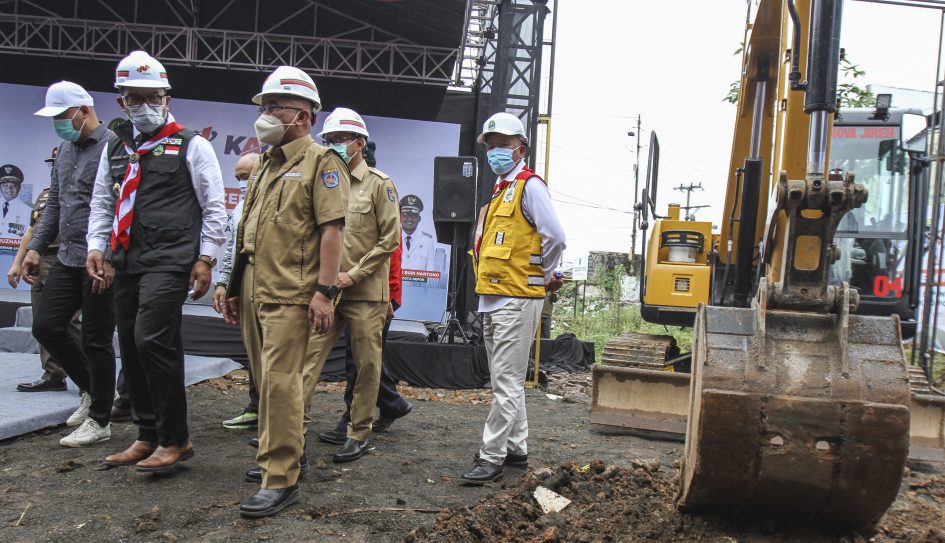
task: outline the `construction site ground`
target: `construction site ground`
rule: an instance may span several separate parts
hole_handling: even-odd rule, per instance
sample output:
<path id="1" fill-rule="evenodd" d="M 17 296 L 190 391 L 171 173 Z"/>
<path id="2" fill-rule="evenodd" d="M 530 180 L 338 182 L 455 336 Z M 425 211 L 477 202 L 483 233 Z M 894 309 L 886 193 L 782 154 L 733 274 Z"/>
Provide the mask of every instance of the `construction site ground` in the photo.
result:
<path id="1" fill-rule="evenodd" d="M 530 432 L 530 470 L 508 469 L 500 482 L 482 487 L 461 486 L 458 478 L 472 463 L 490 401 L 490 391 L 442 391 L 401 387 L 416 409 L 383 434 L 374 434 L 374 449 L 359 461 L 345 465 L 330 462 L 335 447 L 308 440 L 312 470 L 302 481 L 302 502 L 273 518 L 254 521 L 239 518 L 237 503 L 254 492 L 257 486 L 242 481 L 242 472 L 253 465 L 254 451 L 246 443 L 254 432 L 224 430 L 219 422 L 238 412 L 246 404 L 245 376 L 239 373 L 188 388 L 191 431 L 197 455 L 173 476 L 149 476 L 126 469 L 102 469 L 101 458 L 130 444 L 136 434 L 132 423 L 115 424 L 111 441 L 81 449 L 63 449 L 57 442 L 69 430 L 60 426 L 0 444 L 0 541 L 403 541 L 568 541 L 861 542 L 870 541 L 945 542 L 945 477 L 940 469 L 913 466 L 906 474 L 899 497 L 874 530 L 858 532 L 800 525 L 789 521 L 684 515 L 673 508 L 675 464 L 682 444 L 598 433 L 588 426 L 585 389 L 589 376 L 552 381 L 552 399 L 542 390 L 527 391 Z M 312 409 L 319 430 L 335 423 L 343 403 L 339 384 L 320 385 Z M 573 500 L 562 512 L 543 514 L 531 494 L 539 484 Z"/>

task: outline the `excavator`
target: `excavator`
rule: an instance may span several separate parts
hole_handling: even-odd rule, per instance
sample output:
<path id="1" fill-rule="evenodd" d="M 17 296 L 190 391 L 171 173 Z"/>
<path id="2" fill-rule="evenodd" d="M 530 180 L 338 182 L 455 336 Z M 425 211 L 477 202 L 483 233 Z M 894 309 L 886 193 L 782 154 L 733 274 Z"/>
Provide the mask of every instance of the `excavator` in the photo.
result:
<path id="1" fill-rule="evenodd" d="M 922 249 L 926 183 L 921 138 L 926 118 L 879 103 L 875 110 L 838 111 L 838 80 L 843 0 L 760 0 L 747 38 L 723 218 L 718 236 L 709 222 L 680 220 L 680 206 L 671 204 L 665 217 L 657 217 L 655 205 L 659 147 L 655 133 L 651 138 L 647 185 L 643 193 L 642 222 L 656 218 L 644 255 L 640 312 L 650 322 L 694 327 L 691 354 L 681 355 L 673 337 L 629 333 L 608 344 L 594 371 L 590 420 L 595 426 L 624 428 L 655 437 L 684 436 L 677 501 L 680 510 L 698 512 L 737 511 L 852 527 L 870 526 L 880 518 L 896 497 L 907 460 L 945 461 L 945 399 L 929 385 L 926 371 L 908 365 L 902 344 L 903 332 L 912 333 Z"/>

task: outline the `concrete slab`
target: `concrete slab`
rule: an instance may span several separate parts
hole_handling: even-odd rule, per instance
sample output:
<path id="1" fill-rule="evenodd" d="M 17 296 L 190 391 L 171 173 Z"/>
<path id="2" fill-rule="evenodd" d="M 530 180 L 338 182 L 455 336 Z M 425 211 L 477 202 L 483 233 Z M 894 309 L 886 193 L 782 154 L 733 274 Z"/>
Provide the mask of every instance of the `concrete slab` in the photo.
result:
<path id="1" fill-rule="evenodd" d="M 35 380 L 41 373 L 39 356 L 35 354 L 11 353 L 0 353 L 0 404 L 3 408 L 0 412 L 0 441 L 47 427 L 64 424 L 66 420 L 78 406 L 79 394 L 76 385 L 69 380 L 69 390 L 65 392 L 41 392 L 25 393 L 16 391 L 16 384 Z M 188 385 L 224 375 L 241 367 L 228 358 L 213 358 L 185 355 L 185 383 Z M 117 359 L 119 370 L 121 361 Z"/>

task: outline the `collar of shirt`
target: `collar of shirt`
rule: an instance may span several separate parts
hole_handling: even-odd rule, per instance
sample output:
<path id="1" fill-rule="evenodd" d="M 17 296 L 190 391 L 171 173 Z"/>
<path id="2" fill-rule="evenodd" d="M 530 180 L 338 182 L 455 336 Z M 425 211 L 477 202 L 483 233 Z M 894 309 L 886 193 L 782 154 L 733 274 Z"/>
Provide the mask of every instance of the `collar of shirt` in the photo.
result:
<path id="1" fill-rule="evenodd" d="M 309 147 L 314 141 L 310 134 L 306 135 L 281 146 L 272 148 L 266 152 L 266 156 L 276 164 L 281 164 L 289 160 Z"/>
<path id="2" fill-rule="evenodd" d="M 77 148 L 82 149 L 97 142 L 99 142 L 105 139 L 108 128 L 104 123 L 101 123 L 89 136 L 82 140 L 73 143 Z"/>
<path id="3" fill-rule="evenodd" d="M 168 111 L 166 119 L 165 124 L 177 121 L 176 120 L 170 111 Z M 133 135 L 137 142 L 139 136 L 142 134 L 132 123 L 133 131 Z"/>
<path id="4" fill-rule="evenodd" d="M 498 176 L 495 185 L 497 185 L 503 181 L 510 181 L 514 180 L 517 175 L 523 170 L 526 165 L 525 160 L 522 158 L 514 168 L 508 172 L 503 176 Z"/>
<path id="5" fill-rule="evenodd" d="M 350 176 L 352 181 L 356 180 L 361 181 L 368 172 L 369 168 L 366 162 L 362 160 L 354 169 L 350 171 Z"/>
<path id="6" fill-rule="evenodd" d="M 493 188 L 493 195 L 494 195 L 508 187 L 518 174 L 523 170 L 526 164 L 523 158 L 515 167 L 503 176 L 498 176 Z"/>

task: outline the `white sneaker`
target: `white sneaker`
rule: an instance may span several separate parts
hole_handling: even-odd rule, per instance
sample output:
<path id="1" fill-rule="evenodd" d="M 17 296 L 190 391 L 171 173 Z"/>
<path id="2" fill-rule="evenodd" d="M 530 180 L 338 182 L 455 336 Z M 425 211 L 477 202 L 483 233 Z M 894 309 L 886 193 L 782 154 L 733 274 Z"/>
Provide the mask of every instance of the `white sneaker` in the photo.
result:
<path id="1" fill-rule="evenodd" d="M 91 397 L 89 393 L 85 392 L 81 392 L 80 404 L 76 411 L 67 419 L 66 424 L 68 426 L 77 426 L 83 423 L 88 416 L 91 403 Z"/>
<path id="2" fill-rule="evenodd" d="M 111 425 L 109 424 L 102 428 L 93 418 L 87 418 L 82 425 L 67 436 L 60 440 L 61 445 L 67 447 L 81 447 L 109 440 L 111 436 Z"/>

